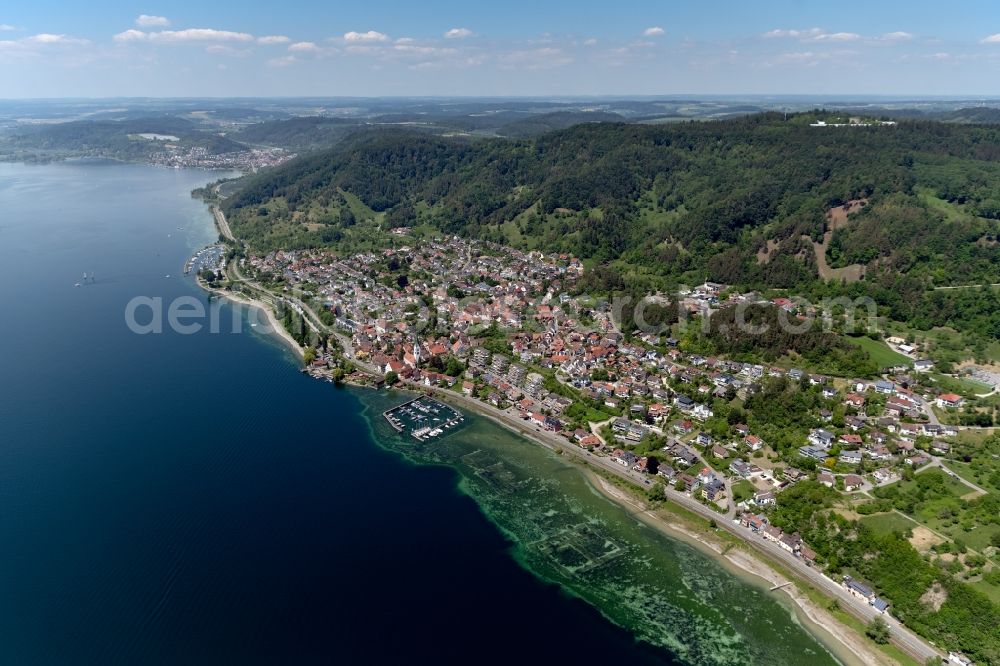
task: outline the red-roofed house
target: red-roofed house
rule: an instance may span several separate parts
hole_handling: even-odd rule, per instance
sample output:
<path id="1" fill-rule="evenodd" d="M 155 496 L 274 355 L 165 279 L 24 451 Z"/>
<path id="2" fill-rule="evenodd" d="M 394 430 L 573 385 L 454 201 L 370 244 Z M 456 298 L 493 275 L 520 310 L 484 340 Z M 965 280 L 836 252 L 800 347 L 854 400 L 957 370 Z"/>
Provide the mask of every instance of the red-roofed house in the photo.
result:
<path id="1" fill-rule="evenodd" d="M 938 396 L 936 403 L 940 408 L 961 407 L 965 400 L 959 395 L 952 393 L 946 393 Z"/>

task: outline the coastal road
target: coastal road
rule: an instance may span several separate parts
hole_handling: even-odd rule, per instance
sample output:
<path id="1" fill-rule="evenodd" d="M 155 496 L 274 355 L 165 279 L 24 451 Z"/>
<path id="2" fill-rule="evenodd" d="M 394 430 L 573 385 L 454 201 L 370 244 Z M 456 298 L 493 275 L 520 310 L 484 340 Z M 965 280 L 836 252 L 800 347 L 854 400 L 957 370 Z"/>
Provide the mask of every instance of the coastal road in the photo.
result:
<path id="1" fill-rule="evenodd" d="M 329 335 L 331 333 L 310 306 L 296 297 L 284 295 L 279 297 L 289 303 L 296 309 L 313 331 L 319 334 Z M 244 276 L 239 268 L 237 260 L 229 264 L 229 278 L 247 285 L 259 296 L 266 296 L 265 301 L 273 305 L 275 295 L 269 292 Z M 210 208 L 219 231 L 224 237 L 234 242 L 239 242 L 233 234 L 224 213 L 219 206 L 213 204 Z"/>
<path id="2" fill-rule="evenodd" d="M 890 615 L 882 615 L 867 603 L 853 596 L 839 583 L 831 579 L 771 541 L 765 540 L 685 493 L 667 487 L 667 499 L 708 520 L 714 520 L 720 529 L 724 529 L 767 557 L 779 562 L 797 575 L 813 584 L 825 594 L 838 600 L 842 609 L 867 623 L 876 617 L 882 617 L 890 628 L 892 643 L 922 664 L 932 657 L 940 658 L 940 653 Z M 443 399 L 471 409 L 520 434 L 546 446 L 574 456 L 641 487 L 650 484 L 649 476 L 624 467 L 607 457 L 595 455 L 555 434 L 535 428 L 514 414 L 493 408 L 474 398 L 447 390 L 431 389 L 434 394 Z M 419 386 L 422 391 L 428 388 Z"/>
<path id="3" fill-rule="evenodd" d="M 232 233 L 225 215 L 217 205 L 211 205 L 211 211 L 214 217 L 219 231 L 224 237 L 234 242 L 238 242 Z"/>
<path id="4" fill-rule="evenodd" d="M 881 615 L 865 602 L 854 597 L 841 585 L 822 574 L 776 544 L 758 537 L 732 520 L 732 510 L 726 515 L 720 514 L 689 495 L 666 487 L 667 499 L 708 520 L 713 520 L 719 527 L 734 535 L 758 551 L 786 566 L 802 578 L 811 582 L 828 595 L 838 600 L 846 611 L 866 622 Z M 637 472 L 619 464 L 606 457 L 593 454 L 559 436 L 532 426 L 514 413 L 493 408 L 472 397 L 448 390 L 428 389 L 442 398 L 483 414 L 504 426 L 545 446 L 571 455 L 641 487 L 648 486 L 651 482 L 648 475 Z M 890 616 L 882 616 L 891 629 L 893 643 L 922 664 L 931 657 L 941 657 L 937 651 Z M 336 336 L 344 347 L 345 355 L 365 370 L 381 375 L 380 369 L 354 359 L 353 350 L 347 337 L 326 327 L 308 305 L 296 298 L 285 296 L 286 300 L 299 307 L 306 320 L 316 329 Z M 234 277 L 272 302 L 274 295 L 242 276 L 235 262 L 231 262 Z M 234 239 L 224 216 L 216 206 L 213 211 L 221 233 L 227 238 Z M 428 388 L 419 384 L 410 384 L 412 388 L 427 392 Z"/>

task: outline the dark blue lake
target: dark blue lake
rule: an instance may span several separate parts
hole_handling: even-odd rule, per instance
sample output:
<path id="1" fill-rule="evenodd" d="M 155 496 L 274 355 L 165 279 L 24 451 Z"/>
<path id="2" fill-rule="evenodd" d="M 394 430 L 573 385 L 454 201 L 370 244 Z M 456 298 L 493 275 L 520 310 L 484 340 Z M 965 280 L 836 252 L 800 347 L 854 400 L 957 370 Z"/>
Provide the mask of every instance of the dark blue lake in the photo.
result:
<path id="1" fill-rule="evenodd" d="M 363 414 L 391 399 L 333 387 L 298 374 L 294 357 L 275 340 L 244 326 L 243 333 L 134 334 L 126 324 L 125 311 L 132 298 L 209 300 L 181 271 L 191 252 L 216 239 L 208 212 L 189 192 L 219 174 L 128 165 L 61 164 L 38 166 L 0 165 L 0 664 L 36 664 L 581 663 L 670 664 L 680 655 L 707 663 L 722 645 L 730 663 L 833 663 L 829 656 L 772 597 L 733 577 L 691 548 L 651 534 L 540 449 L 529 449 L 545 479 L 530 479 L 533 465 L 513 461 L 520 453 L 511 436 L 478 418 L 455 437 L 480 451 L 472 461 L 458 439 L 424 460 L 443 464 L 419 465 L 374 443 L 386 429 Z M 564 503 L 595 525 L 606 524 L 618 550 L 647 563 L 640 585 L 663 599 L 594 587 L 593 604 L 606 600 L 605 614 L 551 582 L 561 576 L 531 549 L 513 546 L 518 529 L 539 526 L 506 510 L 518 496 L 475 483 L 479 471 L 504 466 L 530 502 Z M 598 528 L 572 526 L 577 543 L 603 539 Z M 604 567 L 602 583 L 625 581 L 634 571 Z M 639 617 L 653 618 L 644 633 L 620 628 Z M 636 632 L 675 647 L 673 651 L 634 640 Z M 225 305 L 222 330 L 228 330 L 233 306 Z M 531 483 L 546 483 L 548 495 L 533 493 Z M 613 609 L 628 593 L 634 608 Z"/>
<path id="2" fill-rule="evenodd" d="M 0 662 L 10 664 L 344 663 L 628 658 L 633 663 L 667 662 L 666 653 L 636 645 L 629 633 L 607 622 L 591 607 L 534 578 L 508 555 L 509 544 L 456 487 L 455 473 L 445 468 L 416 467 L 373 445 L 356 396 L 299 375 L 289 351 L 249 329 L 242 334 L 135 335 L 125 326 L 125 308 L 132 297 L 206 297 L 180 273 L 189 252 L 215 239 L 208 211 L 188 193 L 218 174 L 122 165 L 0 165 L 0 555 Z M 95 283 L 75 287 L 85 272 L 94 274 Z"/>

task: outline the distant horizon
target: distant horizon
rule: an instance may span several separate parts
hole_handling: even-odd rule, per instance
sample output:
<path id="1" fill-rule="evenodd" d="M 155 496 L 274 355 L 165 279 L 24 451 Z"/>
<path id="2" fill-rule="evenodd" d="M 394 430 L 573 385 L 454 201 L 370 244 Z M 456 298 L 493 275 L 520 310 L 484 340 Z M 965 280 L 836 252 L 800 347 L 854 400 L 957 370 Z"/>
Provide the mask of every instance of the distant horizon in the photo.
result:
<path id="1" fill-rule="evenodd" d="M 995 101 L 1000 103 L 1000 93 L 988 94 L 939 94 L 795 93 L 684 93 L 638 94 L 595 93 L 591 94 L 457 95 L 441 94 L 409 95 L 372 94 L 368 95 L 162 95 L 51 96 L 47 97 L 0 97 L 0 102 L 61 102 L 84 101 L 142 101 L 146 100 L 169 101 L 265 100 L 443 100 L 532 100 L 552 102 L 584 100 L 643 101 L 667 100 L 672 101 L 695 100 L 796 99 L 802 101 L 821 98 L 839 101 L 850 100 L 880 100 L 900 102 L 941 101 Z"/>

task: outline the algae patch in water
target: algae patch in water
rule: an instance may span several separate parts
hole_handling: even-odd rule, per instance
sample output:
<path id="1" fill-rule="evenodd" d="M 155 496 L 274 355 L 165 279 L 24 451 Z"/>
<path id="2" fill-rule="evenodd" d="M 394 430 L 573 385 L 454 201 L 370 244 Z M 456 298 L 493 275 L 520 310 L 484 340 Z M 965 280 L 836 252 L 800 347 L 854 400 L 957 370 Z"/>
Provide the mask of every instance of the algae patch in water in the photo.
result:
<path id="1" fill-rule="evenodd" d="M 550 451 L 509 432 L 480 417 L 470 416 L 461 430 L 425 443 L 401 437 L 384 423 L 371 422 L 379 444 L 402 454 L 414 462 L 449 465 L 461 475 L 461 488 L 475 500 L 483 512 L 514 543 L 513 554 L 528 570 L 594 605 L 605 616 L 643 640 L 666 649 L 685 662 L 696 664 L 801 664 L 805 654 L 810 664 L 834 664 L 834 658 L 767 592 L 733 576 L 704 554 L 643 525 L 625 509 L 593 491 L 583 474 Z M 361 397 L 369 406 L 368 414 L 378 414 L 400 396 L 366 391 Z"/>

